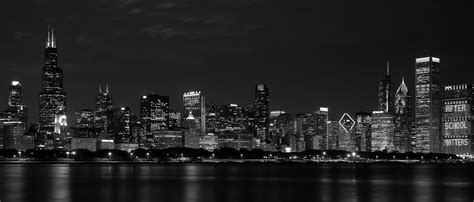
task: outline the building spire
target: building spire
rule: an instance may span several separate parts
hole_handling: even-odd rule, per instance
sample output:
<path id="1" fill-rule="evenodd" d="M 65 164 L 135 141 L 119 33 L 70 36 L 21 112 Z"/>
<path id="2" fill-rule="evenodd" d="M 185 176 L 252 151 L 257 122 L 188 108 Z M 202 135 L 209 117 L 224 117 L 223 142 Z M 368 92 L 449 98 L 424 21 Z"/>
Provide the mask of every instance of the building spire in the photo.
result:
<path id="1" fill-rule="evenodd" d="M 99 93 L 102 94 L 101 84 L 99 84 Z"/>
<path id="2" fill-rule="evenodd" d="M 56 48 L 56 40 L 54 34 L 54 29 L 51 28 L 49 24 L 48 26 L 47 36 L 46 47 L 47 48 Z"/>
<path id="3" fill-rule="evenodd" d="M 106 86 L 106 94 L 109 94 L 109 88 L 107 83 Z"/>
<path id="4" fill-rule="evenodd" d="M 50 29 L 50 27 L 48 24 L 47 33 L 46 47 L 47 49 L 50 45 L 50 31 L 49 33 Z"/>
<path id="5" fill-rule="evenodd" d="M 387 76 L 391 75 L 390 74 L 390 70 L 389 61 L 387 61 L 387 68 L 386 66 L 387 70 L 386 69 L 387 72 Z"/>
<path id="6" fill-rule="evenodd" d="M 56 43 L 54 33 L 54 29 L 51 29 L 51 46 L 52 48 L 56 48 Z"/>

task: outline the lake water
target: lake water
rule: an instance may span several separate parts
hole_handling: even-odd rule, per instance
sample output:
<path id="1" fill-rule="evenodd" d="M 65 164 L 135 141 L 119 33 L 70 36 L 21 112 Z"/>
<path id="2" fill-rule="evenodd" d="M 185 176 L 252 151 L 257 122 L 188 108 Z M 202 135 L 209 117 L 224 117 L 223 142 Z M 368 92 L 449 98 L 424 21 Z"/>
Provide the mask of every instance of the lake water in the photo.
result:
<path id="1" fill-rule="evenodd" d="M 182 164 L 160 165 L 134 164 L 0 164 L 0 202 L 33 201 L 78 201 L 82 202 L 103 201 L 117 202 L 148 201 L 204 201 L 208 202 L 219 201 L 337 201 L 403 201 L 470 201 L 474 201 L 474 164 L 304 164 Z"/>

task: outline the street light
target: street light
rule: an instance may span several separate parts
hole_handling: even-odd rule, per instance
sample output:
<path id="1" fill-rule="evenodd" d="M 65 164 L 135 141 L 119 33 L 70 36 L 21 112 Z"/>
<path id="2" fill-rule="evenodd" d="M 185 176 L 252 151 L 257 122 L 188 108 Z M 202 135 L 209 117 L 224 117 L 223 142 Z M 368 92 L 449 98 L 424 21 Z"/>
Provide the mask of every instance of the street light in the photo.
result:
<path id="1" fill-rule="evenodd" d="M 66 153 L 68 159 L 69 157 L 70 152 L 68 151 Z"/>
<path id="2" fill-rule="evenodd" d="M 108 155 L 111 160 L 112 154 L 111 152 L 110 152 L 108 152 Z"/>
<path id="3" fill-rule="evenodd" d="M 21 158 L 21 151 L 19 151 L 18 154 L 19 154 L 19 158 Z"/>

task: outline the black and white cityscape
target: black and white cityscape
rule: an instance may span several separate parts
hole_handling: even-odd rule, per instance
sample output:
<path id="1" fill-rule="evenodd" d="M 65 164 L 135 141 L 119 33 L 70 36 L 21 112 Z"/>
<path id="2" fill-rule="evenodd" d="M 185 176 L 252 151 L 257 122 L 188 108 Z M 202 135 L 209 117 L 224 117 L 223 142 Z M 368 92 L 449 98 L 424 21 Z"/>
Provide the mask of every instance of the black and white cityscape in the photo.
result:
<path id="1" fill-rule="evenodd" d="M 39 92 L 39 121 L 35 123 L 28 123 L 28 106 L 24 105 L 22 81 L 12 81 L 8 89 L 8 104 L 1 116 L 2 137 L 0 143 L 2 149 L 12 149 L 22 152 L 33 149 L 67 151 L 86 150 L 94 152 L 105 149 L 131 152 L 140 148 L 146 150 L 182 147 L 210 151 L 225 148 L 252 150 L 259 149 L 264 151 L 290 153 L 311 150 L 334 150 L 354 152 L 440 153 L 451 154 L 464 158 L 472 158 L 474 147 L 472 140 L 473 113 L 474 109 L 471 103 L 474 94 L 472 84 L 451 82 L 453 85 L 441 85 L 441 59 L 430 54 L 413 59 L 415 80 L 411 82 L 415 88 L 414 94 L 410 91 L 403 76 L 400 83 L 392 83 L 389 60 L 386 64 L 386 74 L 380 76 L 378 84 L 378 94 L 372 97 L 379 100 L 373 111 L 345 112 L 340 118 L 334 120 L 329 118 L 330 108 L 326 106 L 317 107 L 312 111 L 294 114 L 287 113 L 284 109 L 278 110 L 271 109 L 270 88 L 267 84 L 257 84 L 254 89 L 254 102 L 244 106 L 236 104 L 215 104 L 208 98 L 203 90 L 197 90 L 182 92 L 182 106 L 170 107 L 170 96 L 151 93 L 142 95 L 135 100 L 140 103 L 139 114 L 134 114 L 129 106 L 114 106 L 111 86 L 98 84 L 95 106 L 85 109 L 74 109 L 73 117 L 68 118 L 66 111 L 67 107 L 67 97 L 63 87 L 64 79 L 64 70 L 58 63 L 59 57 L 54 28 L 49 27 L 46 35 L 42 73 L 41 92 Z"/>
<path id="2" fill-rule="evenodd" d="M 10 2 L 2 20 L 7 29 L 0 36 L 0 93 L 0 154 L 0 201 L 148 201 L 152 200 L 175 201 L 365 201 L 473 201 L 474 175 L 474 89 L 471 64 L 472 48 L 472 2 L 404 1 L 382 1 L 369 4 L 343 1 L 330 3 L 269 1 L 265 0 L 224 1 L 206 0 L 199 2 L 184 1 L 109 0 L 76 2 L 48 1 Z M 29 8 L 19 14 L 17 8 Z"/>

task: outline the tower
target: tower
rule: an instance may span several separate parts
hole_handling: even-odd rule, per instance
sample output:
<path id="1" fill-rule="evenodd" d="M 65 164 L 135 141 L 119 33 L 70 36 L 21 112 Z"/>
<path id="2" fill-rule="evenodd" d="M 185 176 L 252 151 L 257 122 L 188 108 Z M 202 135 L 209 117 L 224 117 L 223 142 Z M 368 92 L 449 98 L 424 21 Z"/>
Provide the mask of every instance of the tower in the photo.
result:
<path id="1" fill-rule="evenodd" d="M 255 93 L 255 98 L 254 109 L 255 117 L 256 137 L 260 139 L 261 140 L 265 140 L 269 137 L 267 137 L 268 133 L 268 127 L 270 114 L 269 103 L 269 89 L 267 85 L 263 84 L 260 84 L 256 86 Z"/>
<path id="2" fill-rule="evenodd" d="M 141 97 L 140 104 L 140 109 L 141 122 L 144 129 L 145 133 L 153 133 L 157 131 L 163 130 L 167 130 L 169 127 L 169 96 L 163 96 L 155 94 L 149 94 Z"/>
<path id="3" fill-rule="evenodd" d="M 397 90 L 394 97 L 394 121 L 395 125 L 394 138 L 394 150 L 401 152 L 407 152 L 412 150 L 411 139 L 412 141 L 412 132 L 411 127 L 412 123 L 411 102 L 411 96 L 403 78 L 402 77 L 402 81 Z"/>
<path id="4" fill-rule="evenodd" d="M 415 119 L 416 129 L 415 146 L 416 152 L 425 152 L 423 153 L 433 152 L 437 153 L 440 152 L 440 136 L 441 100 L 440 77 L 440 59 L 429 55 L 428 57 L 416 58 L 415 65 L 415 83 L 416 87 L 415 96 L 416 99 L 415 104 Z"/>
<path id="5" fill-rule="evenodd" d="M 95 116 L 94 121 L 97 126 L 97 127 L 102 128 L 104 133 L 108 133 L 108 125 L 110 125 L 111 119 L 111 114 L 113 107 L 113 102 L 111 94 L 110 95 L 108 84 L 106 84 L 105 92 L 101 90 L 103 86 L 99 85 L 99 92 L 96 97 L 96 101 Z"/>
<path id="6" fill-rule="evenodd" d="M 46 41 L 44 65 L 42 72 L 42 89 L 39 96 L 39 119 L 40 133 L 45 134 L 53 134 L 55 130 L 55 125 L 57 120 L 61 120 L 61 124 L 65 124 L 66 106 L 66 95 L 63 89 L 63 69 L 58 66 L 58 52 L 56 46 L 56 39 L 54 35 L 54 31 L 48 27 L 47 39 Z"/>
<path id="7" fill-rule="evenodd" d="M 198 128 L 201 133 L 201 134 L 205 134 L 206 130 L 206 100 L 202 92 L 200 91 L 191 91 L 183 93 L 183 97 L 184 111 L 183 115 L 187 116 L 191 111 L 195 119 L 193 120 L 198 124 Z"/>
<path id="8" fill-rule="evenodd" d="M 386 75 L 381 78 L 379 82 L 378 98 L 379 102 L 379 110 L 384 112 L 385 113 L 390 113 L 392 112 L 392 108 L 391 106 L 392 102 L 391 95 L 391 81 L 389 69 L 389 62 L 387 61 L 386 71 Z"/>

